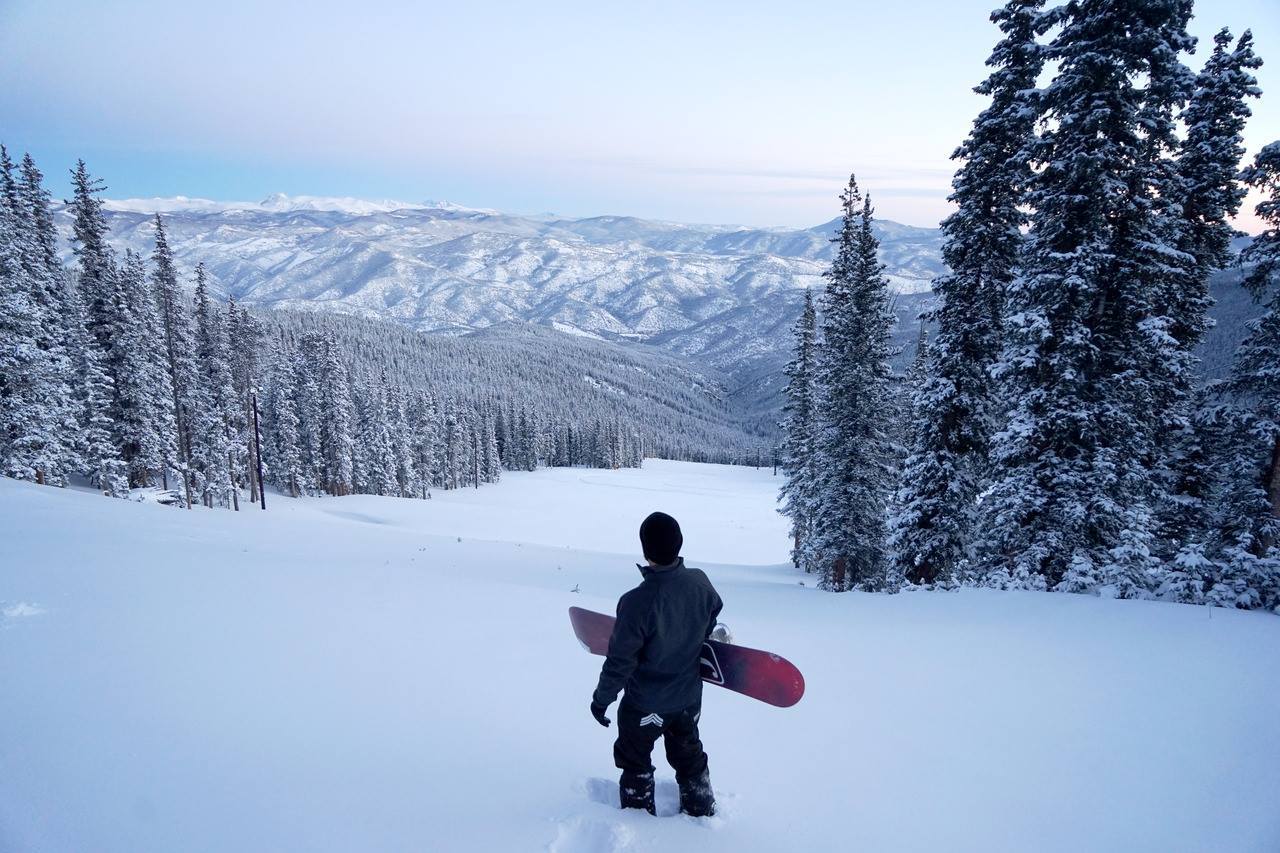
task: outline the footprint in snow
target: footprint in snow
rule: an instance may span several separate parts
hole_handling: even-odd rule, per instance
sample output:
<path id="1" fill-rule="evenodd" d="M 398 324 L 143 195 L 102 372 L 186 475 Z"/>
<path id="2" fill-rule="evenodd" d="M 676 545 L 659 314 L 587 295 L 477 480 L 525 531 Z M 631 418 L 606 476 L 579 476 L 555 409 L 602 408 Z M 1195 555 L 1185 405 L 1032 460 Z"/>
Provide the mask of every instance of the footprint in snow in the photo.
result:
<path id="1" fill-rule="evenodd" d="M 581 817 L 575 817 L 562 822 L 558 828 L 556 837 L 547 847 L 548 853 L 621 853 L 632 848 L 633 834 L 629 827 L 621 823 L 595 820 Z"/>
<path id="2" fill-rule="evenodd" d="M 37 604 L 25 602 L 0 602 L 0 626 L 9 626 L 21 619 L 45 614 L 45 609 Z"/>

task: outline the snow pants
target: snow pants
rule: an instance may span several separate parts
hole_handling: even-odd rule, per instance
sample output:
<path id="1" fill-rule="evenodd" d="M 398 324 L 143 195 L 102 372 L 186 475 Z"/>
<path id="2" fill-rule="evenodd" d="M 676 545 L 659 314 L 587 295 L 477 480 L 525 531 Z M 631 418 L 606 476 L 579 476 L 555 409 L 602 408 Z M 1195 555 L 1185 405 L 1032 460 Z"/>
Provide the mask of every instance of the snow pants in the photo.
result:
<path id="1" fill-rule="evenodd" d="M 708 760 L 699 736 L 700 702 L 676 713 L 657 714 L 632 706 L 624 697 L 618 708 L 618 736 L 614 746 L 615 765 L 622 770 L 620 782 L 622 808 L 642 808 L 654 814 L 654 766 L 651 760 L 652 751 L 658 738 L 663 737 L 667 760 L 675 772 L 680 791 L 681 811 L 694 816 L 714 815 L 714 798 L 709 779 Z"/>

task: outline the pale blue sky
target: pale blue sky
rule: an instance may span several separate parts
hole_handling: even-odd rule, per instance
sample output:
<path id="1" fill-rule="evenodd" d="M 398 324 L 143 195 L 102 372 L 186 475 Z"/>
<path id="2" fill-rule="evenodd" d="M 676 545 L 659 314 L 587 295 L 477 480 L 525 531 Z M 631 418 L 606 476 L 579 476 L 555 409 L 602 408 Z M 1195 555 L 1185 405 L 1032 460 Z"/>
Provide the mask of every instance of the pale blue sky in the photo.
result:
<path id="1" fill-rule="evenodd" d="M 884 218 L 932 226 L 945 214 L 952 152 L 983 102 L 969 88 L 985 75 L 983 62 L 998 34 L 986 19 L 998 0 L 951 0 L 860 2 L 433 3 L 372 0 L 363 3 L 117 0 L 0 0 L 0 141 L 34 154 L 58 195 L 67 192 L 66 170 L 78 155 L 107 180 L 113 197 L 188 195 L 227 200 L 255 200 L 274 192 L 420 200 L 432 198 L 517 212 L 552 211 L 568 215 L 627 214 L 675 220 L 809 226 L 833 217 L 842 177 L 856 170 Z M 1275 0 L 1199 0 L 1194 31 L 1203 40 L 1193 64 L 1198 68 L 1218 27 L 1253 28 L 1260 54 L 1271 62 L 1258 76 L 1270 94 L 1254 104 L 1249 150 L 1280 137 L 1280 3 Z"/>

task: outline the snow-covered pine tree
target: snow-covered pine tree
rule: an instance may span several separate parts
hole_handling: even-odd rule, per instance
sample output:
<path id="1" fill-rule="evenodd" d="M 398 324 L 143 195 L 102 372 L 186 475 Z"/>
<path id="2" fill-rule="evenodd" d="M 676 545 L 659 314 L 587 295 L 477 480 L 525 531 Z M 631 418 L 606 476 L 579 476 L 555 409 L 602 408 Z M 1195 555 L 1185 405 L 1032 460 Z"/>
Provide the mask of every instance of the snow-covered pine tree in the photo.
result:
<path id="1" fill-rule="evenodd" d="M 82 473 L 96 489 L 107 496 L 126 497 L 128 493 L 126 468 L 112 438 L 113 423 L 109 414 L 115 392 L 110 374 L 103 365 L 104 357 L 89 326 L 87 311 L 80 299 L 78 290 L 72 283 L 67 292 L 68 319 L 71 336 L 68 349 L 75 378 L 73 396 L 79 428 L 77 447 Z"/>
<path id="2" fill-rule="evenodd" d="M 356 411 L 351 382 L 344 356 L 335 340 L 310 334 L 304 343 L 303 352 L 310 360 L 318 377 L 315 384 L 319 396 L 312 410 L 309 406 L 303 417 L 314 417 L 317 430 L 321 489 L 332 496 L 350 494 L 357 483 L 355 468 L 357 452 L 367 455 L 366 447 L 357 448 Z"/>
<path id="3" fill-rule="evenodd" d="M 325 447 L 323 439 L 325 410 L 322 406 L 322 389 L 319 377 L 321 372 L 319 359 L 322 351 L 322 339 L 317 335 L 306 335 L 291 358 L 293 398 L 298 418 L 298 439 L 302 488 L 304 494 L 331 493 L 328 489 L 335 486 L 327 480 Z M 352 456 L 348 454 L 345 468 L 347 479 L 341 481 L 342 495 L 351 493 L 351 472 Z M 337 395 L 337 400 L 348 404 L 347 412 L 349 417 L 353 417 L 350 401 L 350 391 L 345 382 L 341 385 L 346 391 Z M 343 457 L 334 460 L 341 467 Z"/>
<path id="4" fill-rule="evenodd" d="M 817 485 L 816 457 L 815 356 L 817 322 L 812 292 L 806 287 L 801 314 L 793 330 L 794 343 L 793 356 L 785 370 L 788 380 L 785 396 L 783 432 L 779 463 L 784 479 L 779 495 L 780 512 L 791 520 L 792 561 L 800 567 L 803 543 L 807 539 L 814 502 L 813 492 Z"/>
<path id="5" fill-rule="evenodd" d="M 463 479 L 463 467 L 465 463 L 465 420 L 461 409 L 456 400 L 449 399 L 444 406 L 443 435 L 443 465 L 441 488 L 458 489 Z"/>
<path id="6" fill-rule="evenodd" d="M 111 374 L 116 377 L 114 412 L 115 430 L 131 486 L 148 486 L 164 475 L 167 463 L 176 458 L 176 431 L 172 396 L 168 390 L 169 380 L 162 348 L 158 346 L 162 328 L 142 257 L 127 250 L 116 280 L 115 314 L 119 319 L 111 352 Z"/>
<path id="7" fill-rule="evenodd" d="M 260 370 L 258 350 L 261 345 L 261 328 L 247 311 L 236 304 L 234 297 L 228 297 L 225 318 L 228 358 L 234 392 L 240 410 L 233 424 L 238 430 L 239 447 L 234 454 L 244 465 L 237 479 L 250 485 L 250 503 L 258 500 L 255 451 L 252 426 L 252 397 L 260 380 Z"/>
<path id="8" fill-rule="evenodd" d="M 206 472 L 205 503 L 210 506 L 218 504 L 239 510 L 240 473 L 244 466 L 240 456 L 243 446 L 239 440 L 242 424 L 243 411 L 234 386 L 231 368 L 227 331 L 222 313 L 209 297 L 207 273 L 203 262 L 196 266 L 195 309 L 196 326 L 195 333 L 196 352 L 206 399 L 201 428 L 205 457 L 204 465 Z"/>
<path id="9" fill-rule="evenodd" d="M 155 266 L 152 277 L 156 302 L 160 317 L 164 349 L 167 360 L 168 384 L 174 412 L 176 459 L 171 462 L 182 478 L 187 506 L 191 508 L 200 488 L 196 478 L 202 474 L 193 463 L 200 449 L 197 444 L 201 437 L 197 431 L 202 421 L 206 405 L 202 382 L 195 355 L 196 351 L 189 315 L 161 217 L 157 213 L 154 220 L 155 246 L 152 259 Z"/>
<path id="10" fill-rule="evenodd" d="M 357 383 L 355 396 L 357 415 L 357 431 L 356 449 L 359 462 L 355 490 L 364 494 L 385 495 L 397 494 L 399 489 L 397 481 L 390 420 L 387 408 L 387 394 L 386 380 L 383 376 L 376 380 Z"/>
<path id="11" fill-rule="evenodd" d="M 1155 201 L 1167 171 L 1155 163 L 1170 147 L 1168 122 L 1181 90 L 1180 54 L 1190 42 L 1184 31 L 1190 3 L 1149 0 L 1096 0 L 1068 4 L 1060 10 L 1061 29 L 1046 50 L 1046 60 L 1058 62 L 1059 72 L 1040 98 L 1049 120 L 1036 144 L 1027 201 L 1032 211 L 1020 276 L 1008 286 L 1003 355 L 993 368 L 1011 408 L 991 447 L 995 482 L 983 502 L 983 568 L 992 584 L 1077 592 L 1101 590 L 1123 597 L 1146 595 L 1157 579 L 1158 563 L 1150 554 L 1153 447 L 1160 413 L 1156 403 L 1162 379 L 1154 372 L 1152 351 L 1166 340 L 1167 319 L 1156 314 L 1157 296 L 1169 283 L 1168 233 Z"/>
<path id="12" fill-rule="evenodd" d="M 812 529 L 802 562 L 817 569 L 822 589 L 896 590 L 885 550 L 885 513 L 892 473 L 889 469 L 892 453 L 886 433 L 890 419 L 888 345 L 892 316 L 888 309 L 887 284 L 877 255 L 878 243 L 872 231 L 872 209 L 869 198 L 863 199 L 853 175 L 841 195 L 843 224 L 833 242 L 838 244 L 822 298 L 821 339 L 816 365 L 818 424 L 818 483 L 815 493 Z"/>
<path id="13" fill-rule="evenodd" d="M 75 379 L 67 347 L 71 331 L 68 325 L 67 275 L 57 255 L 57 235 L 50 206 L 50 195 L 43 185 L 43 177 L 31 156 L 27 153 L 22 160 L 15 194 L 18 206 L 13 211 L 22 263 L 38 320 L 35 341 L 39 354 L 37 369 L 26 379 L 34 393 L 35 405 L 25 429 L 29 440 L 25 450 L 33 466 L 37 482 L 65 485 L 67 476 L 79 468 L 76 450 L 78 428 L 71 390 Z M 12 181 L 6 154 L 0 146 L 6 185 L 6 199 L 11 195 L 7 185 Z"/>
<path id="14" fill-rule="evenodd" d="M 277 486 L 293 497 L 311 493 L 312 489 L 311 477 L 304 459 L 302 421 L 300 413 L 298 381 L 304 372 L 301 365 L 301 357 L 297 352 L 287 353 L 277 351 L 272 361 L 267 391 L 262 408 L 266 428 L 263 446 L 264 477 L 268 475 Z"/>
<path id="15" fill-rule="evenodd" d="M 63 443 L 68 439 L 63 421 L 64 403 L 68 390 L 64 382 L 69 368 L 54 324 L 61 321 L 49 301 L 55 286 L 37 240 L 31 209 L 25 203 L 6 150 L 0 147 L 0 473 L 45 484 L 63 485 L 74 451 Z"/>
<path id="16" fill-rule="evenodd" d="M 16 185 L 7 153 L 0 151 L 0 178 L 3 182 L 4 196 L 0 201 L 0 474 L 39 482 L 42 463 L 41 437 L 31 429 L 30 421 L 38 416 L 41 392 L 42 355 L 37 345 L 37 338 L 43 317 L 33 296 L 30 277 L 24 269 L 22 243 L 27 241 L 21 233 L 22 223 L 17 214 Z"/>
<path id="17" fill-rule="evenodd" d="M 1242 252 L 1239 261 L 1246 271 L 1243 283 L 1256 300 L 1261 301 L 1269 297 L 1275 298 L 1280 287 L 1280 139 L 1264 146 L 1258 153 L 1253 163 L 1241 173 L 1241 178 L 1264 196 L 1255 208 L 1255 214 L 1264 224 L 1264 228 Z"/>
<path id="18" fill-rule="evenodd" d="M 438 480 L 439 459 L 438 448 L 440 437 L 440 424 L 436 404 L 428 392 L 419 390 L 413 394 L 408 416 L 411 435 L 410 446 L 415 468 L 419 476 L 419 497 L 427 500 L 430 496 L 430 489 Z"/>
<path id="19" fill-rule="evenodd" d="M 130 324 L 120 313 L 118 272 L 114 253 L 107 242 L 108 230 L 99 195 L 106 189 L 102 181 L 90 175 L 82 159 L 71 173 L 74 193 L 70 206 L 74 214 L 72 248 L 76 261 L 73 278 L 68 290 L 79 311 L 80 325 L 88 334 L 88 339 L 75 341 L 72 354 L 77 380 L 77 418 L 82 431 L 80 447 L 88 475 L 105 491 L 110 491 L 103 483 L 114 481 L 122 462 L 115 426 L 119 421 L 118 384 L 121 359 L 114 350 L 116 337 Z M 173 460 L 166 460 L 164 476 L 167 487 L 168 464 Z"/>
<path id="20" fill-rule="evenodd" d="M 1247 269 L 1244 284 L 1257 301 L 1267 304 L 1263 315 L 1251 323 L 1225 388 L 1234 403 L 1221 471 L 1221 490 L 1214 509 L 1219 535 L 1211 558 L 1217 564 L 1205 599 L 1213 605 L 1247 608 L 1280 608 L 1280 354 L 1280 140 L 1266 145 L 1243 173 L 1244 179 L 1264 194 L 1255 211 L 1266 227 L 1240 255 Z"/>
<path id="21" fill-rule="evenodd" d="M 891 547 L 900 572 L 913 583 L 931 584 L 951 576 L 969 556 L 976 499 L 987 471 L 987 456 L 996 404 L 990 369 L 999 356 L 1005 292 L 1016 274 L 1026 216 L 1023 209 L 1030 170 L 1028 156 L 1040 112 L 1036 84 L 1044 63 L 1044 49 L 1037 41 L 1050 21 L 1042 11 L 1043 0 L 1013 0 L 991 14 L 1004 36 L 986 62 L 994 71 L 974 90 L 992 100 L 978 116 L 966 141 L 951 155 L 962 163 L 954 178 L 951 199 L 958 209 L 941 224 L 945 239 L 942 253 L 950 272 L 933 282 L 938 304 L 924 319 L 937 325 L 923 381 L 914 388 L 909 446 L 891 526 Z"/>
<path id="22" fill-rule="evenodd" d="M 87 327 L 93 335 L 104 358 L 109 359 L 112 340 L 118 324 L 113 308 L 115 264 L 113 252 L 107 242 L 108 231 L 99 196 L 105 189 L 104 182 L 90 175 L 83 160 L 79 160 L 71 174 L 74 192 L 71 206 L 74 211 L 73 240 L 72 247 L 77 261 L 76 284 L 80 299 L 83 304 Z"/>
<path id="23" fill-rule="evenodd" d="M 1194 93 L 1181 119 L 1188 127 L 1178 155 L 1177 166 L 1183 185 L 1181 200 L 1186 223 L 1184 250 L 1195 259 L 1203 278 L 1232 262 L 1231 242 L 1238 234 L 1229 221 L 1238 212 L 1247 192 L 1237 177 L 1244 151 L 1242 134 L 1251 112 L 1246 99 L 1262 94 L 1252 73 L 1263 64 L 1254 52 L 1252 32 L 1245 30 L 1232 49 L 1230 32 L 1224 28 L 1215 37 L 1214 49 L 1196 80 Z M 1194 339 L 1194 329 L 1184 333 L 1175 328 L 1172 332 L 1176 337 L 1186 334 Z M 1205 298 L 1199 290 L 1188 295 L 1198 302 Z"/>
<path id="24" fill-rule="evenodd" d="M 536 424 L 526 405 L 521 404 L 516 422 L 515 435 L 517 470 L 531 471 L 536 468 Z"/>
<path id="25" fill-rule="evenodd" d="M 486 407 L 483 413 L 482 482 L 489 483 L 500 482 L 502 465 L 498 451 L 496 431 L 498 419 L 492 407 Z"/>
<path id="26" fill-rule="evenodd" d="M 415 463 L 412 447 L 412 434 L 409 424 L 408 405 L 404 388 L 397 385 L 390 385 L 387 390 L 386 403 L 389 422 L 389 431 L 391 442 L 391 453 L 395 469 L 396 495 L 402 497 L 415 497 L 420 490 L 420 474 Z"/>
<path id="27" fill-rule="evenodd" d="M 1157 549 L 1161 557 L 1177 566 L 1196 566 L 1195 553 L 1180 562 L 1174 559 L 1180 548 L 1191 547 L 1198 555 L 1205 540 L 1207 488 L 1211 480 L 1202 437 L 1196 432 L 1196 385 L 1199 374 L 1195 351 L 1208 327 L 1208 277 L 1230 261 L 1230 242 L 1235 233 L 1228 220 L 1237 212 L 1245 194 L 1236 177 L 1243 152 L 1242 133 L 1250 112 L 1245 98 L 1259 94 L 1251 71 L 1261 64 L 1252 51 L 1252 36 L 1247 31 L 1232 50 L 1230 33 L 1224 29 L 1215 36 L 1215 49 L 1194 81 L 1193 92 L 1180 120 L 1188 127 L 1185 137 L 1177 146 L 1176 159 L 1161 156 L 1162 180 L 1156 187 L 1154 211 L 1163 220 L 1164 243 L 1169 247 L 1164 289 L 1155 291 L 1152 314 L 1164 325 L 1160 346 L 1151 346 L 1156 390 L 1154 398 L 1160 416 L 1153 465 L 1157 475 Z M 1166 128 L 1164 138 L 1172 139 L 1171 121 L 1147 123 Z"/>

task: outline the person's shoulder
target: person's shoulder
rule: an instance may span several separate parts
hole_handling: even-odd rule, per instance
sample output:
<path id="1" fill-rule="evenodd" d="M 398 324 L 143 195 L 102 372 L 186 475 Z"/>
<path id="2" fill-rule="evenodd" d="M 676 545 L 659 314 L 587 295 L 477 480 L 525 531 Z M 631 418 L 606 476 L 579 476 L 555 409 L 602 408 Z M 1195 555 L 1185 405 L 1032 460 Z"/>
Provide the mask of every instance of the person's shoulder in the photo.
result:
<path id="1" fill-rule="evenodd" d="M 694 567 L 686 567 L 686 570 L 689 574 L 690 580 L 696 585 L 715 592 L 715 589 L 708 575 L 701 569 Z"/>
<path id="2" fill-rule="evenodd" d="M 690 566 L 684 566 L 685 570 L 691 578 L 699 582 L 710 583 L 709 577 L 707 575 L 702 569 Z"/>
<path id="3" fill-rule="evenodd" d="M 644 605 L 652 596 L 652 591 L 648 584 L 641 583 L 641 584 L 624 593 L 619 600 L 619 610 L 632 608 Z"/>

